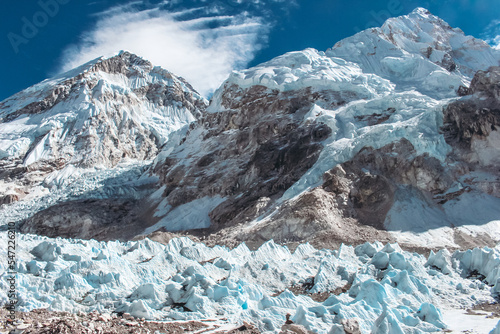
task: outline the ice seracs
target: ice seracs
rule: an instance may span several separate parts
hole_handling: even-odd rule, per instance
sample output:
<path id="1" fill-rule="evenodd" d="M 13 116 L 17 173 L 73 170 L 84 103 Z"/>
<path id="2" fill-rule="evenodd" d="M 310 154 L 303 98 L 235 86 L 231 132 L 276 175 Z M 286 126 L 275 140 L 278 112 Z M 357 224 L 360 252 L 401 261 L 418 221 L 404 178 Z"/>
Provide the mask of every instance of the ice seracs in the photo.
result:
<path id="1" fill-rule="evenodd" d="M 312 49 L 307 49 L 302 51 L 288 53 L 256 66 L 247 70 L 233 72 L 223 85 L 225 87 L 234 84 L 244 89 L 257 85 L 265 86 L 270 89 L 277 89 L 281 91 L 290 91 L 313 87 L 318 90 L 329 90 L 343 92 L 356 93 L 362 98 L 368 98 L 378 94 L 391 91 L 391 83 L 376 75 L 363 73 L 362 69 L 357 64 L 348 62 L 341 58 L 329 57 L 323 52 Z M 215 104 L 210 110 L 216 111 Z M 224 89 L 219 89 L 219 95 Z"/>
<path id="2" fill-rule="evenodd" d="M 173 239 L 165 246 L 148 239 L 123 243 L 57 239 L 28 235 L 19 235 L 18 241 L 24 245 L 18 254 L 19 310 L 26 311 L 37 308 L 75 312 L 126 312 L 137 318 L 160 319 L 164 321 L 214 319 L 218 324 L 249 322 L 254 324 L 263 332 L 279 333 L 285 323 L 287 313 L 294 325 L 319 333 L 343 333 L 350 327 L 360 333 L 387 333 L 393 331 L 418 333 L 441 332 L 454 324 L 446 322 L 449 312 L 458 312 L 463 319 L 468 319 L 465 309 L 479 303 L 491 303 L 499 292 L 497 286 L 500 279 L 500 254 L 498 249 L 477 248 L 469 251 L 450 253 L 440 251 L 428 257 L 404 251 L 396 244 L 367 243 L 356 247 L 343 245 L 336 250 L 316 249 L 308 244 L 299 245 L 294 252 L 271 241 L 252 252 L 243 244 L 233 249 L 217 246 L 212 248 L 185 238 Z M 495 327 L 496 319 L 488 319 L 483 315 L 482 322 L 490 325 L 489 330 Z M 0 289 L 0 303 L 7 300 L 6 289 Z M 0 242 L 5 242 L 7 237 L 2 233 Z M 7 283 L 1 279 L 0 287 Z"/>

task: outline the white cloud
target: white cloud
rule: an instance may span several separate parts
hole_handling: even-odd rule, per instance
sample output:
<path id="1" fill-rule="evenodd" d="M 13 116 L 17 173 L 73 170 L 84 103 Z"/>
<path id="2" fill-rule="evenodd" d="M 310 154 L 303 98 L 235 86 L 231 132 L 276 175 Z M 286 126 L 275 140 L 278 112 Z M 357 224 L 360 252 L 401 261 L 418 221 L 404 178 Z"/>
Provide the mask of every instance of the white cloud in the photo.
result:
<path id="1" fill-rule="evenodd" d="M 181 21 L 177 19 L 180 14 L 161 9 L 133 10 L 133 6 L 120 6 L 101 14 L 95 27 L 83 35 L 80 43 L 66 48 L 62 55 L 61 70 L 66 71 L 100 56 L 111 56 L 122 50 L 127 50 L 149 60 L 155 65 L 159 65 L 172 72 L 187 79 L 201 94 L 207 96 L 224 81 L 232 70 L 246 66 L 267 41 L 267 36 L 270 27 L 260 18 L 248 14 L 208 16 Z"/>
<path id="2" fill-rule="evenodd" d="M 500 20 L 494 20 L 490 22 L 490 23 L 485 29 L 482 35 L 483 39 L 494 48 L 498 50 L 500 50 Z"/>
<path id="3" fill-rule="evenodd" d="M 490 43 L 491 43 L 492 47 L 498 50 L 500 50 L 500 35 L 496 36 L 496 37 L 492 39 Z"/>

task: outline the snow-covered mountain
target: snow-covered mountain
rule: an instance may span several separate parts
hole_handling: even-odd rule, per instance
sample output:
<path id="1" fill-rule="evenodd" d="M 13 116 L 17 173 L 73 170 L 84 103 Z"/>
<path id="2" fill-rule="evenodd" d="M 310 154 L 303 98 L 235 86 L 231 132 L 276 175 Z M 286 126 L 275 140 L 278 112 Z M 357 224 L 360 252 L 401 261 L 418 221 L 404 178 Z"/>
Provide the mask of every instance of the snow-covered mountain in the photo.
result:
<path id="1" fill-rule="evenodd" d="M 205 111 L 207 102 L 186 81 L 159 67 L 155 67 L 149 62 L 127 52 L 121 52 L 115 57 L 97 59 L 59 76 L 44 81 L 0 102 L 0 164 L 2 168 L 0 180 L 0 201 L 5 222 L 24 220 L 39 211 L 62 202 L 81 199 L 107 199 L 111 202 L 121 199 L 127 200 L 141 198 L 150 192 L 145 185 L 156 180 L 147 178 L 139 179 L 147 165 L 170 139 L 180 137 L 187 126 Z M 85 219 L 72 219 L 61 217 L 59 224 L 74 222 L 70 229 L 77 229 Z M 51 230 L 54 225 L 47 222 L 47 229 Z M 96 206 L 99 215 L 103 212 Z"/>
<path id="2" fill-rule="evenodd" d="M 167 71 L 153 65 L 149 62 L 127 52 L 121 52 L 118 56 L 106 59 L 99 58 L 71 71 L 33 86 L 3 101 L 0 107 L 0 112 L 2 123 L 2 135 L 1 158 L 16 159 L 22 160 L 22 166 L 61 160 L 79 167 L 113 167 L 125 159 L 145 160 L 155 158 L 159 146 L 166 142 L 170 134 L 196 119 L 205 106 L 205 100 L 197 94 L 187 82 Z"/>
<path id="3" fill-rule="evenodd" d="M 256 246 L 272 238 L 281 242 L 311 241 L 318 246 L 336 246 L 342 242 L 397 241 L 409 247 L 467 247 L 473 242 L 493 246 L 499 238 L 494 232 L 500 220 L 499 176 L 494 166 L 500 158 L 497 125 L 499 51 L 451 26 L 420 7 L 408 15 L 390 19 L 380 28 L 369 29 L 339 42 L 325 52 L 310 49 L 288 53 L 256 67 L 233 73 L 214 94 L 209 106 L 184 80 L 126 51 L 108 59 L 98 59 L 19 93 L 1 103 L 2 211 L 6 221 L 22 222 L 22 231 L 52 236 L 114 238 L 126 239 L 160 230 L 174 232 L 189 230 L 213 243 L 235 244 L 244 241 Z"/>
<path id="4" fill-rule="evenodd" d="M 389 19 L 379 28 L 374 28 L 363 31 L 351 37 L 338 42 L 330 49 L 326 51 L 327 56 L 338 57 L 357 63 L 366 73 L 373 73 L 390 80 L 397 85 L 397 90 L 407 90 L 414 89 L 426 95 L 436 98 L 453 97 L 461 84 L 467 84 L 478 70 L 486 70 L 488 67 L 498 65 L 499 52 L 489 46 L 486 42 L 464 34 L 459 28 L 453 28 L 447 23 L 423 8 L 418 8 L 408 15 Z"/>
<path id="5" fill-rule="evenodd" d="M 214 244 L 222 239 L 229 243 L 243 241 L 259 244 L 269 239 L 290 242 L 308 240 L 322 246 L 371 240 L 395 240 L 413 247 L 467 246 L 469 241 L 493 245 L 500 239 L 498 233 L 489 233 L 499 228 L 500 210 L 499 175 L 494 166 L 500 155 L 498 144 L 498 69 L 500 53 L 481 41 L 465 35 L 423 9 L 419 8 L 408 15 L 388 20 L 381 29 L 370 29 L 339 42 L 325 53 L 311 49 L 289 53 L 250 69 L 233 73 L 214 95 L 205 115 L 189 133 L 183 143 L 164 159 L 157 159 L 154 170 L 164 188 L 151 199 L 160 202 L 156 211 L 159 222 L 145 230 L 147 234 L 161 228 L 171 231 L 195 228 L 205 229 L 201 234 L 215 235 Z M 469 116 L 477 113 L 476 106 L 481 106 L 480 116 Z M 472 78 L 483 85 L 470 85 Z M 462 149 L 468 140 L 468 152 Z M 466 126 L 472 118 L 476 123 Z"/>
<path id="6" fill-rule="evenodd" d="M 21 311 L 42 307 L 67 311 L 130 312 L 133 316 L 167 320 L 212 319 L 215 330 L 247 320 L 264 332 L 373 333 L 416 333 L 470 330 L 490 331 L 499 320 L 487 320 L 471 311 L 466 318 L 457 308 L 496 301 L 500 293 L 500 171 L 500 52 L 450 26 L 420 7 L 408 15 L 390 19 L 381 27 L 367 30 L 341 41 L 325 52 L 310 49 L 288 53 L 250 69 L 233 72 L 208 102 L 181 78 L 125 51 L 108 59 L 101 58 L 29 88 L 0 103 L 0 223 L 17 222 L 20 228 L 17 272 Z M 6 304 L 6 281 L 0 280 L 0 304 Z M 205 243 L 171 237 L 180 231 Z M 289 312 L 293 324 L 284 322 Z"/>

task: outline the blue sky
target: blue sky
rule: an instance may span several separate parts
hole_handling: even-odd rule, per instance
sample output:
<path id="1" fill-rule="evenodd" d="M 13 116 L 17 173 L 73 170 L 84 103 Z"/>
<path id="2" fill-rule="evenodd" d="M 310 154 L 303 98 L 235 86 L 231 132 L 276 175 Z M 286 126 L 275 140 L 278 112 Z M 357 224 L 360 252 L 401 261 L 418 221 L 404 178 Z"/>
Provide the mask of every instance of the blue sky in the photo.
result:
<path id="1" fill-rule="evenodd" d="M 232 70 L 252 66 L 287 52 L 312 47 L 324 51 L 340 40 L 366 28 L 380 26 L 387 17 L 407 14 L 418 6 L 425 7 L 454 27 L 460 27 L 466 34 L 485 39 L 492 44 L 500 43 L 500 8 L 497 0 L 374 0 L 370 1 L 304 0 L 188 0 L 155 0 L 133 1 L 101 0 L 25 0 L 21 1 L 1 1 L 0 44 L 2 59 L 0 67 L 0 100 L 55 74 L 102 55 L 108 56 L 122 49 L 127 49 L 186 78 L 203 94 L 209 95 Z"/>

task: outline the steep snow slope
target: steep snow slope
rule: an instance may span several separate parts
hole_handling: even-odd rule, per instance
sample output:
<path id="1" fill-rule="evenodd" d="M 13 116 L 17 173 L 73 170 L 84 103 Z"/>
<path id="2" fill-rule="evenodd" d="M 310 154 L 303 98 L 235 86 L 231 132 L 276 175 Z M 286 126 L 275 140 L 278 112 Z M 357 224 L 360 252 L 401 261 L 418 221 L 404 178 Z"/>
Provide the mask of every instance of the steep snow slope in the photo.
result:
<path id="1" fill-rule="evenodd" d="M 188 124 L 194 121 L 206 108 L 206 100 L 196 93 L 188 83 L 169 72 L 127 52 L 121 52 L 115 57 L 97 59 L 54 78 L 48 79 L 5 100 L 0 103 L 0 201 L 4 221 L 19 221 L 58 202 L 82 198 L 124 198 L 137 199 L 145 196 L 144 183 L 154 183 L 154 179 L 139 179 L 146 166 L 169 140 L 179 141 Z"/>
<path id="2" fill-rule="evenodd" d="M 286 313 L 290 313 L 293 322 L 317 333 L 344 333 L 344 328 L 358 329 L 362 333 L 416 333 L 439 332 L 453 324 L 444 322 L 443 314 L 454 314 L 466 319 L 465 309 L 479 303 L 490 303 L 500 291 L 500 251 L 496 249 L 475 249 L 451 254 L 444 249 L 427 257 L 402 251 L 397 244 L 364 244 L 355 248 L 343 245 L 337 250 L 318 250 L 307 244 L 302 244 L 292 253 L 286 248 L 269 241 L 253 252 L 243 244 L 232 250 L 218 246 L 211 248 L 185 238 L 171 240 L 167 246 L 148 240 L 123 243 L 56 239 L 27 235 L 19 235 L 18 242 L 23 245 L 18 254 L 18 275 L 19 309 L 25 311 L 37 308 L 70 311 L 127 312 L 136 317 L 151 319 L 175 320 L 212 318 L 220 324 L 247 321 L 256 324 L 262 332 L 278 333 L 285 322 Z M 6 280 L 0 281 L 0 303 L 6 303 Z M 483 317 L 476 320 L 492 329 L 498 320 Z M 2 233 L 0 242 L 6 243 L 7 237 Z M 1 248 L 0 255 L 6 256 L 6 248 Z M 6 264 L 1 262 L 0 267 L 4 273 Z"/>
<path id="3" fill-rule="evenodd" d="M 458 29 L 453 29 L 440 19 L 419 8 L 408 15 L 388 20 L 381 29 L 370 29 L 340 42 L 325 53 L 311 49 L 289 53 L 250 69 L 233 73 L 214 95 L 207 113 L 188 134 L 183 144 L 156 160 L 154 171 L 163 186 L 161 193 L 156 193 L 158 223 L 143 232 L 150 233 L 159 228 L 175 231 L 183 226 L 202 229 L 199 233 L 207 235 L 217 233 L 213 242 L 243 240 L 258 244 L 272 238 L 284 242 L 307 240 L 321 244 L 398 239 L 404 245 L 418 247 L 464 247 L 473 240 L 484 245 L 495 245 L 499 240 L 500 200 L 498 190 L 499 175 L 494 166 L 500 155 L 497 132 L 483 129 L 496 127 L 499 82 L 496 68 L 475 74 L 473 81 L 486 83 L 475 88 L 467 88 L 475 71 L 500 64 L 500 53 L 481 41 L 466 36 Z M 463 130 L 468 134 L 450 142 L 458 130 L 449 124 L 457 121 L 461 130 L 477 104 L 483 107 L 483 121 Z M 472 102 L 467 111 L 450 113 L 448 107 L 462 94 L 464 101 L 479 101 L 486 92 L 492 97 L 483 103 Z M 468 137 L 476 137 L 466 153 L 460 147 Z M 180 214 L 196 210 L 199 214 Z"/>

